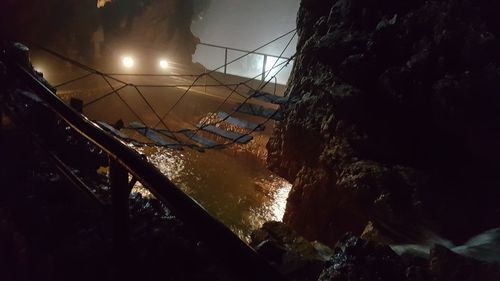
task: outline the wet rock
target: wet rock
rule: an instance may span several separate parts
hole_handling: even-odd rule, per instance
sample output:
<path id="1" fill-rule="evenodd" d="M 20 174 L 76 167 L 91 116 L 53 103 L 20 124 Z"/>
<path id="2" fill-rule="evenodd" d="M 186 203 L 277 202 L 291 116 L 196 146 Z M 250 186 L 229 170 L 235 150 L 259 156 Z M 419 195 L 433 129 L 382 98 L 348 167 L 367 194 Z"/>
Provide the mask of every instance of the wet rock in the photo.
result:
<path id="1" fill-rule="evenodd" d="M 261 228 L 253 232 L 251 238 L 251 244 L 256 250 L 261 255 L 272 264 L 290 280 L 307 280 L 316 281 L 326 260 L 333 254 L 330 248 L 317 242 L 310 242 L 300 236 L 288 226 L 280 222 L 266 222 Z"/>
<path id="2" fill-rule="evenodd" d="M 498 280 L 500 269 L 499 264 L 481 262 L 455 253 L 443 246 L 437 245 L 433 247 L 430 256 L 411 255 L 409 251 L 403 256 L 399 256 L 388 246 L 369 241 L 351 235 L 347 235 L 339 241 L 334 249 L 335 253 L 327 263 L 318 280 L 323 281 L 348 280 L 381 280 L 388 281 L 392 280 L 405 281 L 441 281 L 492 280 Z"/>
<path id="3" fill-rule="evenodd" d="M 500 266 L 493 264 L 484 263 L 474 259 L 461 256 L 442 246 L 438 245 L 431 250 L 430 264 L 430 270 L 435 277 L 435 281 L 469 281 L 476 280 L 493 281 L 500 280 Z"/>
<path id="4" fill-rule="evenodd" d="M 406 280 L 406 267 L 402 259 L 387 246 L 382 246 L 376 243 L 363 240 L 353 236 L 348 236 L 340 240 L 334 250 L 336 254 L 328 261 L 318 281 L 333 281 L 348 280 L 352 281 L 371 280 L 397 281 Z"/>
<path id="5" fill-rule="evenodd" d="M 387 234 L 385 234 L 383 230 L 377 226 L 374 222 L 370 221 L 369 221 L 367 225 L 365 227 L 360 237 L 361 238 L 365 240 L 370 241 L 376 242 L 384 245 L 388 245 L 394 243 L 394 241 L 389 238 Z"/>
<path id="6" fill-rule="evenodd" d="M 319 240 L 331 246 L 348 230 L 360 236 L 368 221 L 374 221 L 393 240 L 410 242 L 421 239 L 418 225 L 423 224 L 459 244 L 476 233 L 499 226 L 493 215 L 499 208 L 492 198 L 499 198 L 500 176 L 495 172 L 497 160 L 500 156 L 500 95 L 500 50 L 499 45 L 500 21 L 491 11 L 500 9 L 500 4 L 492 1 L 422 1 L 367 1 L 340 0 L 336 1 L 302 1 L 298 21 L 298 53 L 287 92 L 295 100 L 284 106 L 285 119 L 278 124 L 268 145 L 268 166 L 293 183 L 284 218 L 285 222 L 300 234 L 311 240 Z M 471 222 L 464 226 L 463 220 Z"/>

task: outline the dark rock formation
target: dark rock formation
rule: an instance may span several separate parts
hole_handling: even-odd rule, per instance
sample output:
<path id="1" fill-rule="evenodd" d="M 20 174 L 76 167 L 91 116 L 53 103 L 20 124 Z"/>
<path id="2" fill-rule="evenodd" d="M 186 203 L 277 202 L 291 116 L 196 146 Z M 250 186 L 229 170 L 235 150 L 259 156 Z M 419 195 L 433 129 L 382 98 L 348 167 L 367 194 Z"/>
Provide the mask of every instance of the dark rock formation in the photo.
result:
<path id="1" fill-rule="evenodd" d="M 406 280 L 405 272 L 406 266 L 401 258 L 387 246 L 383 246 L 376 243 L 363 240 L 356 237 L 349 236 L 339 241 L 335 250 L 335 255 L 328 261 L 326 266 L 319 279 L 320 281 L 361 280 L 374 280 L 395 281 Z"/>
<path id="2" fill-rule="evenodd" d="M 262 256 L 280 271 L 289 281 L 317 281 L 326 261 L 333 253 L 330 248 L 317 242 L 310 242 L 300 236 L 288 226 L 280 222 L 266 222 L 261 228 L 253 232 L 251 236 L 251 246 Z"/>
<path id="3" fill-rule="evenodd" d="M 460 256 L 441 246 L 434 247 L 428 260 L 417 258 L 402 258 L 392 251 L 389 247 L 348 235 L 341 239 L 335 248 L 335 253 L 327 263 L 318 281 L 336 281 L 347 280 L 351 281 L 372 280 L 395 281 L 422 281 L 426 280 L 441 281 L 463 281 L 472 280 L 492 281 L 500 279 L 500 269 L 499 265 L 486 264 L 470 258 Z"/>
<path id="4" fill-rule="evenodd" d="M 500 268 L 496 265 L 483 263 L 474 259 L 458 255 L 446 248 L 438 245 L 431 252 L 431 257 L 429 261 L 429 269 L 435 277 L 435 280 L 444 281 L 459 281 L 488 280 L 494 281 L 500 279 Z"/>
<path id="5" fill-rule="evenodd" d="M 333 245 L 347 230 L 360 234 L 369 220 L 400 241 L 420 239 L 418 226 L 423 225 L 457 242 L 498 224 L 500 215 L 498 206 L 500 175 L 496 170 L 496 160 L 500 155 L 500 53 L 498 37 L 500 33 L 500 18 L 494 14 L 500 6 L 496 1 L 465 1 L 457 0 L 435 1 L 370 1 L 352 0 L 318 1 L 302 0 L 298 19 L 298 55 L 287 93 L 298 100 L 284 107 L 286 119 L 278 125 L 268 146 L 269 152 L 268 163 L 273 170 L 294 183 L 289 197 L 284 220 L 302 235 Z"/>
<path id="6" fill-rule="evenodd" d="M 108 58 L 123 48 L 137 48 L 148 42 L 150 48 L 165 52 L 167 48 L 168 54 L 186 63 L 190 63 L 199 40 L 191 31 L 191 20 L 203 13 L 210 5 L 210 0 L 150 0 L 146 1 L 126 0 L 118 0 L 110 1 L 98 10 L 97 1 L 67 0 L 5 0 L 0 2 L 0 40 L 20 41 L 31 44 L 35 43 L 58 51 L 86 63 L 100 63 L 99 57 L 94 57 L 94 41 L 104 44 L 103 48 Z M 95 34 L 101 25 L 103 33 Z M 101 35 L 104 42 L 98 39 Z"/>

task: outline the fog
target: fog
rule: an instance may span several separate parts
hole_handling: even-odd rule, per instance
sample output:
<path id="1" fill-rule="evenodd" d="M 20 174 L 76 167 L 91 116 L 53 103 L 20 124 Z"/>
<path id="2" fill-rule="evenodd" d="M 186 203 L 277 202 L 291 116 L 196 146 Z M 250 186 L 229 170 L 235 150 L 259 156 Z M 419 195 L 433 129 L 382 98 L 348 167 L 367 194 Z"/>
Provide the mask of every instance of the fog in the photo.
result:
<path id="1" fill-rule="evenodd" d="M 244 50 L 253 50 L 286 33 L 296 27 L 296 17 L 299 5 L 299 0 L 276 0 L 272 1 L 258 0 L 251 1 L 237 0 L 212 0 L 211 5 L 201 18 L 195 20 L 192 25 L 192 32 L 200 38 L 201 42 Z M 256 76 L 261 72 L 264 61 L 263 56 L 254 55 L 228 66 L 227 73 L 250 77 Z M 214 69 L 224 64 L 225 56 L 225 50 L 199 45 L 193 59 L 210 69 Z M 258 52 L 275 56 L 279 56 L 294 34 L 290 35 L 260 50 Z M 296 36 L 283 55 L 288 58 L 294 54 L 296 46 Z M 285 84 L 292 66 L 290 64 L 278 77 L 280 83 Z M 228 61 L 243 55 L 243 53 L 235 51 L 228 51 Z M 266 71 L 270 70 L 277 58 L 268 57 L 266 64 Z M 284 61 L 279 59 L 278 64 Z M 270 77 L 275 73 L 271 72 Z"/>
<path id="2" fill-rule="evenodd" d="M 94 1 L 37 0 L 0 0 L 0 32 L 4 38 L 34 42 L 53 48 L 70 57 L 90 64 L 93 60 L 106 65 L 110 63 L 99 61 L 103 57 L 110 58 L 117 50 L 116 46 L 134 48 L 138 42 L 164 49 L 177 59 L 186 58 L 182 61 L 190 61 L 195 48 L 189 27 L 190 19 L 186 19 L 188 15 L 194 17 L 191 27 L 193 33 L 204 43 L 250 51 L 294 29 L 300 0 L 249 1 L 239 0 L 192 0 L 183 13 L 182 3 L 188 3 L 179 0 L 135 1 L 136 0 Z M 287 60 L 276 60 L 293 35 L 292 34 L 258 51 L 271 56 L 252 55 L 229 65 L 224 72 L 247 77 L 258 77 L 264 70 L 269 71 L 275 63 L 283 63 Z M 200 63 L 208 69 L 215 69 L 225 64 L 226 58 L 225 49 L 198 45 L 193 60 Z M 277 77 L 280 83 L 285 85 L 291 68 L 291 64 Z M 295 38 L 283 55 L 288 58 L 295 53 L 296 39 Z M 246 52 L 228 50 L 227 61 L 240 57 Z M 270 78 L 277 73 L 273 71 L 267 76 Z M 50 32 L 39 32 L 42 30 L 50 30 Z"/>

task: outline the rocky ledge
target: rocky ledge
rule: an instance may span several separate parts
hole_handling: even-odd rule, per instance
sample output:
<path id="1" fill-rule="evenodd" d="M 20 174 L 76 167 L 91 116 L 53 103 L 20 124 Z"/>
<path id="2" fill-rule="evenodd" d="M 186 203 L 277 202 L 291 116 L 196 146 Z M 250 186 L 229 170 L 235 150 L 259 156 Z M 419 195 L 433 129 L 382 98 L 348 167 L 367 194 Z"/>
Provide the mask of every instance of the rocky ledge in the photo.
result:
<path id="1" fill-rule="evenodd" d="M 309 242 L 286 225 L 278 222 L 268 222 L 260 229 L 254 232 L 252 236 L 252 244 L 257 251 L 287 277 L 291 281 L 359 281 L 366 280 L 401 281 L 469 281 L 477 280 L 488 281 L 500 280 L 500 256 L 497 251 L 493 250 L 498 248 L 499 244 L 500 229 L 491 230 L 473 238 L 467 244 L 449 249 L 450 243 L 446 241 L 439 241 L 447 246 L 435 244 L 429 246 L 407 245 L 390 246 L 367 240 L 348 234 L 344 235 L 332 249 L 317 242 Z"/>

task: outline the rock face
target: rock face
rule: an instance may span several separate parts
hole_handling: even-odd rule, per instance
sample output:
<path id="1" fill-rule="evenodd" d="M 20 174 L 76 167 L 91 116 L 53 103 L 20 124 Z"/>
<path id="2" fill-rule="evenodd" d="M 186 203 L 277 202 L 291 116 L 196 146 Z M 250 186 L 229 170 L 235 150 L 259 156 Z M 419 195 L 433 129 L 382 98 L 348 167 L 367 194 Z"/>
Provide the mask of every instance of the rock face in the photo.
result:
<path id="1" fill-rule="evenodd" d="M 123 47 L 124 44 L 137 48 L 146 42 L 151 49 L 168 49 L 170 55 L 180 61 L 191 62 L 191 58 L 200 40 L 191 33 L 191 21 L 205 11 L 210 4 L 208 0 L 152 0 L 148 1 L 120 0 L 110 1 L 106 0 L 92 1 L 70 0 L 6 0 L 0 2 L 0 36 L 1 40 L 33 42 L 70 55 L 73 51 L 79 60 L 84 60 L 88 63 L 95 59 L 100 59 L 94 55 L 94 43 L 105 43 L 102 47 L 105 52 L 111 52 Z M 50 30 L 50 32 L 40 32 L 40 30 Z M 102 32 L 97 32 L 102 26 Z"/>
<path id="2" fill-rule="evenodd" d="M 399 256 L 388 247 L 373 242 L 367 241 L 348 235 L 341 239 L 335 247 L 335 253 L 326 264 L 318 280 L 323 281 L 338 281 L 345 280 L 354 281 L 369 280 L 400 281 L 459 281 L 474 280 L 493 281 L 500 279 L 500 268 L 496 265 L 483 263 L 476 260 L 458 255 L 442 246 L 436 246 L 432 249 L 429 260 L 417 258 L 403 258 Z"/>
<path id="3" fill-rule="evenodd" d="M 500 6 L 496 1 L 428 1 L 418 0 L 400 1 L 386 0 L 380 1 L 352 0 L 320 1 L 302 0 L 298 18 L 298 53 L 287 93 L 297 100 L 285 106 L 285 120 L 278 124 L 268 146 L 268 165 L 294 184 L 288 200 L 284 221 L 305 237 L 333 245 L 347 230 L 359 235 L 370 220 L 398 240 L 417 240 L 421 238 L 415 225 L 424 225 L 458 243 L 475 234 L 499 224 L 500 211 L 498 206 L 500 175 L 496 170 L 496 160 L 500 155 L 500 52 L 499 44 L 500 18 L 494 14 Z"/>
<path id="4" fill-rule="evenodd" d="M 252 233 L 250 245 L 264 258 L 286 277 L 287 280 L 294 281 L 316 281 L 324 267 L 326 260 L 333 255 L 332 250 L 326 246 L 316 242 L 309 242 L 299 235 L 288 226 L 280 222 L 272 222 L 267 222 L 259 229 Z"/>

